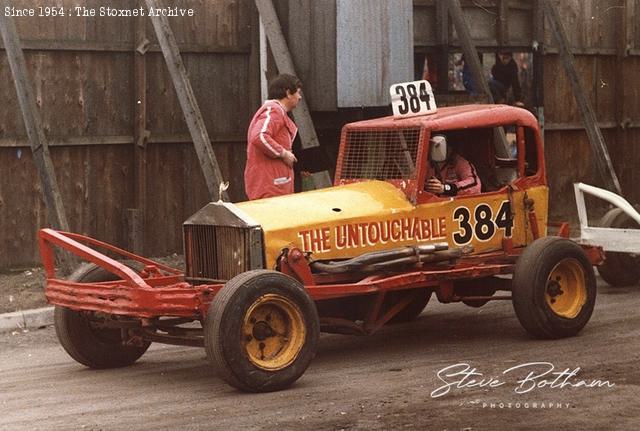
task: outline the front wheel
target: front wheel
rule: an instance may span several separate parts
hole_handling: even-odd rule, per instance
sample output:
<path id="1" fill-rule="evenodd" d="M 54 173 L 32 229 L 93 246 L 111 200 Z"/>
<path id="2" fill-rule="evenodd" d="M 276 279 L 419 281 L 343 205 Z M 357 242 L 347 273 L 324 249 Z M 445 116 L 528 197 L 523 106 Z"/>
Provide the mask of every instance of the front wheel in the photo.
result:
<path id="1" fill-rule="evenodd" d="M 249 392 L 269 392 L 283 389 L 289 386 L 302 375 L 315 355 L 319 336 L 320 325 L 316 306 L 300 283 L 294 279 L 276 271 L 256 270 L 238 275 L 225 284 L 212 301 L 206 318 L 204 332 L 206 353 L 226 382 L 241 390 Z"/>
<path id="2" fill-rule="evenodd" d="M 101 328 L 98 320 L 93 318 L 94 313 L 87 313 L 56 306 L 54 310 L 54 323 L 57 336 L 62 346 L 69 355 L 79 363 L 91 368 L 98 369 L 114 368 L 127 366 L 138 360 L 148 349 L 150 342 L 142 342 L 142 346 L 124 345 L 120 329 L 112 328 Z M 117 280 L 117 276 L 94 264 L 83 264 L 69 277 L 69 281 L 84 283 L 92 283 Z"/>
<path id="3" fill-rule="evenodd" d="M 522 326 L 534 337 L 547 339 L 560 338 L 576 335 L 586 324 L 592 315 L 596 297 L 596 283 L 593 268 L 582 248 L 570 240 L 557 237 L 546 237 L 537 240 L 527 247 L 517 262 L 512 282 L 513 307 Z"/>

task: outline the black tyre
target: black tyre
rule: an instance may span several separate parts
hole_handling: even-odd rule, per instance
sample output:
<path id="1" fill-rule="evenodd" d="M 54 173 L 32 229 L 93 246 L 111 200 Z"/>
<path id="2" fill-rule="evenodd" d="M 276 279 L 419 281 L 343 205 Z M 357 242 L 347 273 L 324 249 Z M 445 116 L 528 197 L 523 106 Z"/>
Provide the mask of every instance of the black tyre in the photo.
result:
<path id="1" fill-rule="evenodd" d="M 120 329 L 104 328 L 98 328 L 92 321 L 87 313 L 79 312 L 63 307 L 56 306 L 54 310 L 54 321 L 56 334 L 62 346 L 69 355 L 79 363 L 91 368 L 98 369 L 115 368 L 130 365 L 140 358 L 146 351 L 151 343 L 146 342 L 141 346 L 124 346 L 122 340 Z M 82 282 L 88 283 L 117 280 L 119 278 L 94 264 L 83 264 L 77 268 L 69 278 L 69 281 Z"/>
<path id="2" fill-rule="evenodd" d="M 610 286 L 628 286 L 637 284 L 640 279 L 640 255 L 627 253 L 613 252 L 606 252 L 605 261 L 597 267 L 600 275 Z M 638 228 L 638 224 L 619 208 L 614 208 L 607 212 L 600 221 L 600 227 L 623 228 Z"/>
<path id="3" fill-rule="evenodd" d="M 537 240 L 527 247 L 517 262 L 512 282 L 513 307 L 522 326 L 534 337 L 547 339 L 567 337 L 575 335 L 586 325 L 592 314 L 596 297 L 596 283 L 593 268 L 581 247 L 569 240 L 557 237 L 546 237 Z"/>
<path id="4" fill-rule="evenodd" d="M 305 371 L 316 354 L 320 325 L 316 306 L 300 283 L 294 279 L 276 271 L 254 270 L 239 275 L 230 280 L 212 300 L 205 323 L 204 334 L 207 355 L 227 383 L 241 390 L 249 392 L 268 392 L 284 389 L 296 381 Z"/>
<path id="5" fill-rule="evenodd" d="M 401 299 L 401 295 L 415 295 L 413 300 L 404 308 L 400 312 L 390 319 L 388 323 L 391 324 L 410 322 L 414 320 L 422 313 L 429 301 L 432 294 L 432 291 L 428 289 L 413 289 L 408 291 L 388 292 L 386 300 L 389 303 L 388 308 L 392 307 L 397 301 Z"/>

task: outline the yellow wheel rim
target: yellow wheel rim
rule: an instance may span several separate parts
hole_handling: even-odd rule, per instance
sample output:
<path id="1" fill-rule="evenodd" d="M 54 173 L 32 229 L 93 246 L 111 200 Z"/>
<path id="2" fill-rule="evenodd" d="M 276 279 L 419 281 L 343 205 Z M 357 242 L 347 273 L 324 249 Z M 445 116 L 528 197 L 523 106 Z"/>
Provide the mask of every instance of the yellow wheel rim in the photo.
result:
<path id="1" fill-rule="evenodd" d="M 554 267 L 549 276 L 547 281 L 545 293 L 545 298 L 550 308 L 559 316 L 571 319 L 576 317 L 579 313 L 587 300 L 587 292 L 584 271 L 580 262 L 572 258 L 568 258 L 561 261 Z"/>
<path id="2" fill-rule="evenodd" d="M 306 337 L 306 331 L 302 314 L 298 306 L 289 299 L 279 294 L 267 294 L 258 298 L 245 313 L 243 328 L 243 345 L 248 358 L 254 365 L 265 370 L 273 371 L 283 369 L 289 365 L 296 359 L 304 344 Z"/>

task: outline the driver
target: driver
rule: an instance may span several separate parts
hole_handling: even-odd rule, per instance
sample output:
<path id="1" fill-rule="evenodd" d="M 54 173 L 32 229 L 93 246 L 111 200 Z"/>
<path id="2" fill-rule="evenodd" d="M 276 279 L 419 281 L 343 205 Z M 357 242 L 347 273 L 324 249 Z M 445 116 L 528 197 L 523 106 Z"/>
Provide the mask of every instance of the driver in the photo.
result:
<path id="1" fill-rule="evenodd" d="M 481 190 L 481 182 L 473 165 L 463 157 L 456 152 L 452 147 L 447 145 L 446 136 L 438 134 L 432 136 L 430 140 L 429 161 L 430 164 L 427 173 L 427 181 L 425 185 L 425 190 L 438 195 L 453 196 L 480 194 Z"/>

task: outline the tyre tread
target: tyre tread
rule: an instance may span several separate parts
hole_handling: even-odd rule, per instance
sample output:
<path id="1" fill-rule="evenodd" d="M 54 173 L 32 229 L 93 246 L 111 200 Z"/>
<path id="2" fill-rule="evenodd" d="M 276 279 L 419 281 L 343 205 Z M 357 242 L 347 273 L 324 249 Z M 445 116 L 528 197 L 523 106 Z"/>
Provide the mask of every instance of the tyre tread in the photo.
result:
<path id="1" fill-rule="evenodd" d="M 106 345 L 95 338 L 87 328 L 86 319 L 77 311 L 57 305 L 54 309 L 54 325 L 56 334 L 60 343 L 66 352 L 77 362 L 90 368 L 97 369 L 116 368 L 130 365 L 139 359 L 146 352 L 151 342 L 145 342 L 143 346 L 123 346 L 115 344 Z M 98 265 L 83 263 L 69 277 L 69 281 L 78 282 L 91 282 L 108 281 L 112 275 Z"/>
<path id="2" fill-rule="evenodd" d="M 596 289 L 595 278 L 592 267 L 581 247 L 569 240 L 564 238 L 549 236 L 537 240 L 527 247 L 517 262 L 512 283 L 513 306 L 519 321 L 528 333 L 536 338 L 547 339 L 560 338 L 574 335 L 580 331 L 588 321 L 592 313 L 595 302 Z M 573 319 L 566 319 L 559 316 L 553 316 L 550 311 L 545 311 L 547 306 L 544 298 L 536 288 L 540 283 L 546 283 L 547 274 L 542 273 L 554 255 L 574 254 L 585 270 L 585 280 L 587 292 L 587 301 L 578 315 Z"/>

